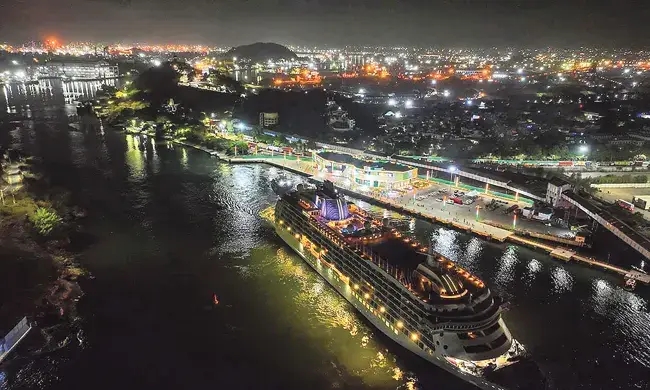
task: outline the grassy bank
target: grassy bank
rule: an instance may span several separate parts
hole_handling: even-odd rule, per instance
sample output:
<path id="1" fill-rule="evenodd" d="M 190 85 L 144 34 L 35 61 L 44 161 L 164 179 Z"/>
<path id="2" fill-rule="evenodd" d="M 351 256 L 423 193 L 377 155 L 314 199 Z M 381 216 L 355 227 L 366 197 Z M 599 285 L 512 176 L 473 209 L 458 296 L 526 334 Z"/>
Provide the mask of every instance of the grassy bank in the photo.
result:
<path id="1" fill-rule="evenodd" d="M 46 181 L 41 179 L 22 179 L 21 188 L 14 190 L 3 184 L 4 189 L 0 194 L 0 331 L 7 332 L 22 316 L 27 316 L 36 321 L 39 327 L 64 327 L 76 320 L 76 301 L 82 294 L 77 280 L 86 273 L 76 262 L 71 237 L 81 229 L 77 220 L 85 215 L 84 211 L 71 205 L 69 196 L 65 191 L 49 187 Z M 45 344 L 60 341 L 46 337 L 35 344 L 40 348 Z M 14 173 L 17 168 L 3 164 L 3 172 L 11 169 Z"/>

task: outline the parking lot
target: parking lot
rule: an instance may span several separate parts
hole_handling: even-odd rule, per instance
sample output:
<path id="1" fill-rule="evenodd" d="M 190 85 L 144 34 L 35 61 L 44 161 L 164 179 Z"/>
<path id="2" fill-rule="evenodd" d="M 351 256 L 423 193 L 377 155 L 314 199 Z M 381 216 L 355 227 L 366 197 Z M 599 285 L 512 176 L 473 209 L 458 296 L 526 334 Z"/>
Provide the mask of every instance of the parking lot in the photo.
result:
<path id="1" fill-rule="evenodd" d="M 603 188 L 595 194 L 595 198 L 596 197 L 610 203 L 616 202 L 619 198 L 628 202 L 632 202 L 634 196 L 650 196 L 650 188 Z M 635 207 L 634 212 L 641 212 L 646 220 L 650 220 L 650 210 L 643 210 L 639 207 Z"/>
<path id="2" fill-rule="evenodd" d="M 432 213 L 453 218 L 460 222 L 468 223 L 472 221 L 477 221 L 486 223 L 491 222 L 510 227 L 514 226 L 518 229 L 567 238 L 571 238 L 575 233 L 568 229 L 556 227 L 543 222 L 526 218 L 520 214 L 515 217 L 515 208 L 522 209 L 527 204 L 509 202 L 476 192 L 467 192 L 448 186 L 432 183 L 425 187 L 415 190 L 410 194 L 398 196 L 395 200 L 404 205 L 415 206 L 428 213 Z M 463 203 L 458 204 L 459 200 Z"/>

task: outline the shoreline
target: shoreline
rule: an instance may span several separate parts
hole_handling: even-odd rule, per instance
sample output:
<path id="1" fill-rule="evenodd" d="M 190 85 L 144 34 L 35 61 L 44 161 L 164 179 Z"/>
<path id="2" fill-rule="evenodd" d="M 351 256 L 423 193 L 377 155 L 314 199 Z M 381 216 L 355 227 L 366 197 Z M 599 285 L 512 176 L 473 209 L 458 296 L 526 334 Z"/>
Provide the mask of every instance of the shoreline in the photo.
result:
<path id="1" fill-rule="evenodd" d="M 2 326 L 8 331 L 21 317 L 27 317 L 29 321 L 38 330 L 21 342 L 27 345 L 16 361 L 24 358 L 37 359 L 42 355 L 66 347 L 72 339 L 69 334 L 80 332 L 77 303 L 84 293 L 78 282 L 88 273 L 77 261 L 83 239 L 84 229 L 79 222 L 87 213 L 69 201 L 69 191 L 58 187 L 50 187 L 38 172 L 35 176 L 32 170 L 39 171 L 41 167 L 27 162 L 21 158 L 21 162 L 10 163 L 3 159 L 3 171 L 6 177 L 8 171 L 15 178 L 20 176 L 20 187 L 4 194 L 1 205 L 3 215 L 0 225 L 0 249 L 7 259 L 0 266 L 4 275 L 9 279 L 4 280 L 9 293 L 2 305 Z M 40 209 L 50 210 L 55 217 L 51 230 L 39 230 L 38 217 Z M 13 355 L 6 357 L 5 364 L 12 366 Z"/>
<path id="2" fill-rule="evenodd" d="M 379 199 L 344 188 L 335 184 L 335 188 L 347 195 L 363 200 L 369 203 L 433 223 L 445 225 L 447 227 L 477 236 L 490 241 L 502 243 L 508 242 L 524 246 L 547 253 L 550 257 L 563 262 L 573 262 L 597 268 L 602 271 L 609 271 L 650 286 L 650 276 L 631 269 L 626 269 L 586 256 L 578 254 L 573 250 L 556 244 L 534 241 L 529 238 L 519 236 L 510 231 L 482 223 L 468 225 L 452 218 L 442 218 L 420 212 L 416 210 Z M 203 146 L 176 140 L 170 140 L 175 144 L 199 150 L 230 164 L 266 164 L 305 177 L 312 182 L 319 182 L 312 175 L 268 159 L 258 158 L 249 158 L 245 159 L 229 156 Z"/>

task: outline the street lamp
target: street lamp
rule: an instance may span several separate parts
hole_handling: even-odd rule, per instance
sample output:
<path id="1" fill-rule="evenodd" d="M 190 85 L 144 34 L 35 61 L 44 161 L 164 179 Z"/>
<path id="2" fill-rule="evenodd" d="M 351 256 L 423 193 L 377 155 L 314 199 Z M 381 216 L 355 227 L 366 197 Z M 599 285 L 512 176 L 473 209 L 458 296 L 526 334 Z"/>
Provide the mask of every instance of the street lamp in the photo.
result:
<path id="1" fill-rule="evenodd" d="M 579 148 L 579 152 L 584 155 L 588 153 L 589 151 L 589 146 L 587 145 L 581 145 Z"/>
<path id="2" fill-rule="evenodd" d="M 454 182 L 453 181 L 453 173 L 456 172 L 457 168 L 454 166 L 450 166 L 448 169 L 448 170 L 450 173 L 450 181 Z"/>

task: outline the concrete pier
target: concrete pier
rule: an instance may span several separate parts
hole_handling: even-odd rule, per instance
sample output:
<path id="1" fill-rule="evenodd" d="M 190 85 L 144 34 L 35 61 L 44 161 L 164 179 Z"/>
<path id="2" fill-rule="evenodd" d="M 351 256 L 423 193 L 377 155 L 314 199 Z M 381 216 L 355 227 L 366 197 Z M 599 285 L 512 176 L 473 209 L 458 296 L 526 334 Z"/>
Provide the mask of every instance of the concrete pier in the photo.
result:
<path id="1" fill-rule="evenodd" d="M 650 285 L 650 275 L 616 266 L 581 255 L 570 249 L 518 236 L 514 232 L 484 223 L 457 219 L 451 217 L 451 212 L 446 216 L 436 210 L 422 211 L 417 206 L 402 205 L 386 199 L 380 199 L 344 188 L 335 183 L 335 187 L 344 194 L 396 211 L 435 223 L 443 224 L 450 227 L 480 236 L 487 239 L 499 242 L 508 241 L 547 252 L 551 256 L 565 262 L 576 261 L 608 271 L 614 272 L 626 278 L 633 279 L 643 284 Z M 229 156 L 200 146 L 174 141 L 176 143 L 195 148 L 229 163 L 235 164 L 242 163 L 261 163 L 273 166 L 308 178 L 313 182 L 323 182 L 320 178 L 313 176 L 313 173 L 299 169 L 300 163 L 297 163 L 298 167 L 290 166 L 296 164 L 296 161 L 291 161 L 280 158 L 244 158 Z"/>

